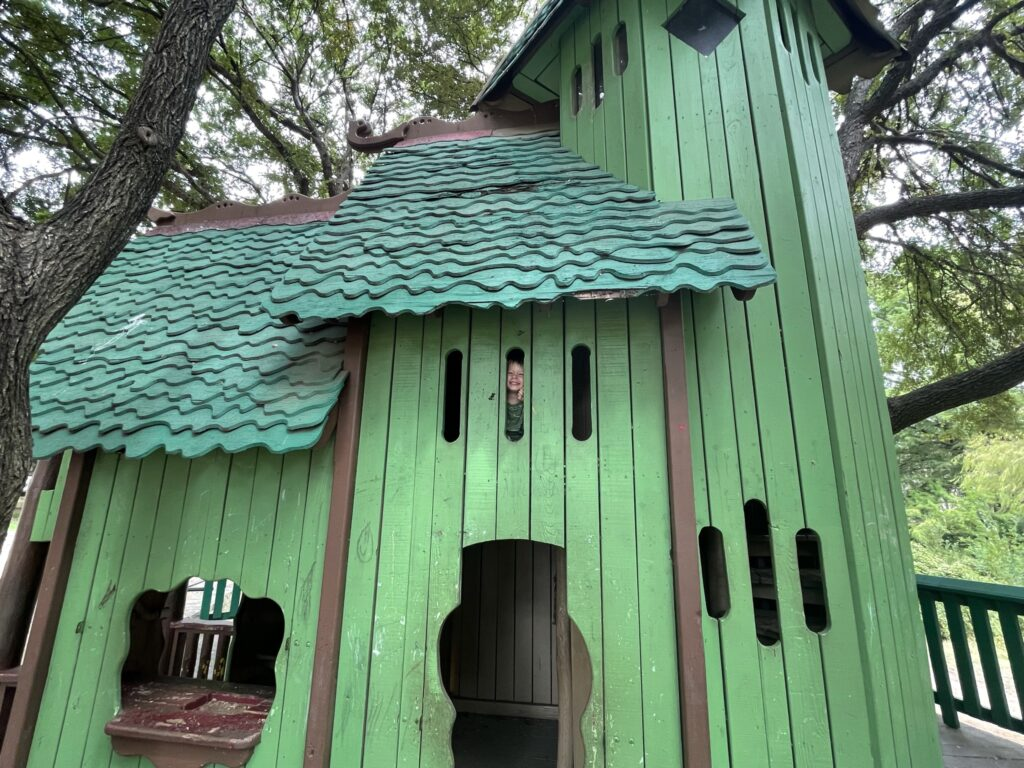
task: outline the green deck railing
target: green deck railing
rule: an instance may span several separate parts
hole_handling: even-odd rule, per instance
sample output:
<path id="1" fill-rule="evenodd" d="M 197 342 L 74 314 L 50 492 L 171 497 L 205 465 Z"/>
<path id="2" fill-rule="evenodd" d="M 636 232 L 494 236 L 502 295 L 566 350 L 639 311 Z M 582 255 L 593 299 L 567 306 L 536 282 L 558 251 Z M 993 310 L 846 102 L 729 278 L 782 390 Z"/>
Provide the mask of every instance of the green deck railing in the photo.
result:
<path id="1" fill-rule="evenodd" d="M 959 727 L 958 713 L 984 720 L 1005 728 L 1024 733 L 1024 721 L 1012 711 L 1008 703 L 1008 690 L 1015 695 L 1019 707 L 1024 701 L 1024 640 L 1020 621 L 1024 613 L 1024 588 L 918 575 L 917 584 L 934 684 L 935 701 L 940 707 L 945 725 Z M 952 649 L 960 695 L 955 693 L 945 652 L 939 609 L 940 604 L 943 609 L 942 616 Z M 988 706 L 983 705 L 976 673 L 976 650 Z M 1007 659 L 1005 668 L 1000 656 Z"/>

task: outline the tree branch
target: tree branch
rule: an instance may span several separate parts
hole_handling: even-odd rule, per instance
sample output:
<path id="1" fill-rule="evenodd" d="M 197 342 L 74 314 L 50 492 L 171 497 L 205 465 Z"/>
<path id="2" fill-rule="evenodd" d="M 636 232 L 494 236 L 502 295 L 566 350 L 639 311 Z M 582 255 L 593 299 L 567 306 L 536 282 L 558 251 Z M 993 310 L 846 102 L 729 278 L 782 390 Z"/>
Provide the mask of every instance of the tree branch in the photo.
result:
<path id="1" fill-rule="evenodd" d="M 907 219 L 925 217 L 940 213 L 963 211 L 991 208 L 1001 208 L 1024 207 L 1024 186 L 1016 186 L 964 192 L 931 195 L 906 199 L 898 202 L 873 208 L 856 215 L 855 220 L 857 232 L 859 237 L 876 225 L 893 223 Z"/>
<path id="2" fill-rule="evenodd" d="M 178 0 L 170 6 L 144 64 L 135 95 L 129 103 L 121 127 L 106 156 L 75 197 L 51 219 L 28 234 L 20 245 L 24 274 L 30 276 L 25 299 L 31 302 L 39 342 L 58 319 L 68 311 L 123 247 L 159 191 L 166 172 L 173 162 L 175 150 L 184 134 L 212 43 L 234 6 L 234 0 Z"/>
<path id="3" fill-rule="evenodd" d="M 1024 344 L 989 363 L 965 372 L 958 373 L 899 396 L 888 398 L 888 406 L 893 432 L 897 432 L 943 411 L 999 394 L 1024 381 Z"/>

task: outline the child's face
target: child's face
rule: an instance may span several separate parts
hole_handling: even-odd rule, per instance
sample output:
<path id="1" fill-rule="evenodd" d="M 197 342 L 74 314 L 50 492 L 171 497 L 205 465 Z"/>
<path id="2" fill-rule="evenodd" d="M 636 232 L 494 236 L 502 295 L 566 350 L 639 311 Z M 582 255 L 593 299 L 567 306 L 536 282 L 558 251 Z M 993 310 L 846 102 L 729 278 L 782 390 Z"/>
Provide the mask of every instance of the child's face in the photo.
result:
<path id="1" fill-rule="evenodd" d="M 523 365 L 515 361 L 510 361 L 507 366 L 506 383 L 508 391 L 518 392 L 522 390 L 524 385 L 524 372 Z"/>

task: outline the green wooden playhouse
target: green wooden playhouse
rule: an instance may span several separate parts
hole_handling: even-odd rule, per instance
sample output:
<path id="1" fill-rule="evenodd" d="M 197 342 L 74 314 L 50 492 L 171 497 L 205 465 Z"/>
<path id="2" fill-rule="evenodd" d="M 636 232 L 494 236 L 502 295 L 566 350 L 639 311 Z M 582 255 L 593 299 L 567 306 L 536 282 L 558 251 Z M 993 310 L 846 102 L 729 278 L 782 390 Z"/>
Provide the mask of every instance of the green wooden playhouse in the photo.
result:
<path id="1" fill-rule="evenodd" d="M 827 92 L 874 73 L 900 51 L 865 0 L 550 0 L 496 70 L 463 123 L 418 118 L 381 136 L 355 123 L 349 143 L 381 156 L 348 196 L 154 216 L 159 226 L 131 243 L 47 341 L 31 372 L 35 453 L 41 460 L 32 541 L 49 549 L 1 755 L 4 766 L 335 766 L 339 768 L 514 766 L 589 767 L 936 766 L 940 761 L 902 503 L 856 239 Z M 181 625 L 185 586 L 195 577 L 243 594 L 234 620 Z"/>

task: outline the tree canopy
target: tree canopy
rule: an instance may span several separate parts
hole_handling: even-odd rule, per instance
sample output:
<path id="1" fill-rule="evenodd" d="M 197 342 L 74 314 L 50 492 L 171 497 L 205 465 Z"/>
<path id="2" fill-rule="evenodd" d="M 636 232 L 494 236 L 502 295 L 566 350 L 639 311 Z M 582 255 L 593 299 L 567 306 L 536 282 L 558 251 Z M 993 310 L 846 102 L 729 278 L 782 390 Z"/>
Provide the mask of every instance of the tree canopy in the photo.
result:
<path id="1" fill-rule="evenodd" d="M 291 192 L 312 195 L 334 195 L 351 182 L 355 160 L 344 139 L 348 122 L 359 116 L 378 128 L 422 111 L 445 117 L 462 116 L 497 56 L 508 46 L 510 32 L 522 13 L 524 0 L 305 0 L 243 0 L 218 37 L 206 63 L 207 74 L 184 138 L 160 194 L 160 204 L 179 209 L 196 209 L 226 198 L 269 201 Z M 0 66 L 11 75 L 0 84 L 0 156 L 4 207 L 40 219 L 58 208 L 105 156 L 129 97 L 136 91 L 144 52 L 167 11 L 163 0 L 70 0 L 60 5 L 33 0 L 14 0 L 0 9 Z"/>

